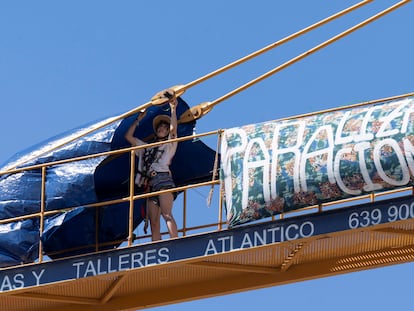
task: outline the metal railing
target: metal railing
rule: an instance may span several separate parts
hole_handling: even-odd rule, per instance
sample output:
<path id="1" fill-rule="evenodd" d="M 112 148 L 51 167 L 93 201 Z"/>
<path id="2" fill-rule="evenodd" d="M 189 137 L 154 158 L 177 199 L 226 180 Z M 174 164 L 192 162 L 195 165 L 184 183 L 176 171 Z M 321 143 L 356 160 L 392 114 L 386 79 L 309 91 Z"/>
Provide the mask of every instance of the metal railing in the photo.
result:
<path id="1" fill-rule="evenodd" d="M 222 189 L 218 177 L 219 165 L 215 166 L 215 171 L 210 181 L 191 184 L 157 192 L 135 194 L 135 151 L 141 149 L 159 145 L 166 142 L 160 142 L 140 146 L 121 149 L 40 164 L 0 172 L 0 176 L 7 174 L 13 174 L 25 171 L 36 170 L 41 170 L 40 204 L 38 212 L 0 220 L 0 225 L 28 219 L 39 218 L 39 251 L 37 263 L 45 261 L 42 243 L 42 236 L 44 229 L 45 219 L 60 213 L 72 210 L 80 206 L 71 206 L 59 209 L 47 210 L 46 201 L 46 191 L 47 169 L 54 166 L 88 159 L 130 153 L 129 195 L 111 200 L 102 201 L 81 206 L 85 208 L 94 208 L 98 211 L 100 207 L 129 202 L 128 227 L 128 235 L 126 239 L 103 243 L 99 243 L 97 233 L 95 244 L 95 251 L 99 251 L 102 246 L 112 245 L 120 247 L 130 247 L 139 243 L 151 242 L 149 234 L 134 234 L 134 202 L 140 199 L 144 199 L 159 194 L 169 192 L 182 192 L 182 210 L 178 210 L 183 218 L 178 222 L 179 238 L 195 233 L 205 233 L 227 229 L 222 202 Z M 310 206 L 276 215 L 270 219 L 266 218 L 259 221 L 276 221 L 284 218 L 313 213 L 322 213 L 329 210 L 361 204 L 371 203 L 391 197 L 400 197 L 414 194 L 414 188 L 410 186 L 376 193 L 372 193 Z M 208 209 L 209 215 L 214 214 L 217 220 L 195 224 L 190 223 L 188 216 L 190 212 L 188 205 L 188 190 L 195 190 L 207 187 L 218 188 L 218 199 L 214 209 Z M 209 136 L 217 136 L 217 151 L 224 130 L 214 131 L 177 138 L 169 141 L 181 142 L 187 140 L 191 140 Z M 334 111 L 357 106 L 370 105 L 379 101 L 373 101 L 350 106 L 333 109 L 328 111 Z M 410 93 L 386 99 L 395 99 L 414 94 Z M 174 215 L 177 211 L 177 200 L 174 204 Z M 98 232 L 98 221 L 96 221 L 96 233 Z M 160 234 L 164 236 L 168 234 L 164 231 Z M 300 115 L 289 119 L 304 117 Z"/>
<path id="2" fill-rule="evenodd" d="M 78 208 L 79 206 L 72 206 L 58 209 L 46 210 L 46 191 L 47 169 L 54 166 L 100 157 L 105 157 L 127 153 L 130 153 L 130 167 L 129 190 L 128 196 L 110 200 L 101 201 L 90 204 L 81 205 L 81 207 L 98 209 L 99 208 L 125 202 L 129 202 L 128 237 L 126 240 L 120 240 L 103 243 L 98 243 L 98 235 L 96 235 L 95 250 L 99 251 L 100 247 L 107 245 L 125 243 L 124 247 L 128 247 L 133 245 L 135 241 L 149 240 L 150 235 L 146 235 L 137 236 L 134 232 L 134 202 L 140 199 L 144 199 L 156 195 L 169 192 L 182 192 L 183 196 L 182 219 L 178 231 L 182 236 L 186 236 L 189 232 L 194 231 L 221 230 L 225 223 L 223 220 L 223 212 L 221 204 L 217 206 L 218 216 L 218 221 L 205 224 L 192 226 L 188 224 L 187 213 L 187 191 L 191 189 L 206 187 L 216 187 L 219 185 L 218 172 L 213 172 L 212 177 L 210 181 L 196 183 L 178 187 L 171 189 L 154 192 L 138 194 L 135 193 L 135 151 L 141 149 L 159 145 L 166 142 L 158 142 L 136 147 L 132 147 L 99 153 L 62 160 L 54 161 L 0 172 L 0 176 L 14 174 L 26 171 L 41 170 L 40 204 L 38 212 L 0 220 L 0 225 L 28 219 L 39 218 L 39 253 L 37 262 L 44 262 L 44 253 L 42 243 L 42 236 L 46 218 Z M 171 142 L 181 142 L 187 140 L 193 140 L 208 136 L 217 135 L 217 143 L 222 132 L 221 130 L 192 135 L 169 140 Z M 96 222 L 96 234 L 99 231 L 98 222 Z M 89 246 L 81 246 L 81 248 L 88 248 Z M 65 249 L 66 252 L 74 249 Z M 161 232 L 162 236 L 167 232 Z"/>

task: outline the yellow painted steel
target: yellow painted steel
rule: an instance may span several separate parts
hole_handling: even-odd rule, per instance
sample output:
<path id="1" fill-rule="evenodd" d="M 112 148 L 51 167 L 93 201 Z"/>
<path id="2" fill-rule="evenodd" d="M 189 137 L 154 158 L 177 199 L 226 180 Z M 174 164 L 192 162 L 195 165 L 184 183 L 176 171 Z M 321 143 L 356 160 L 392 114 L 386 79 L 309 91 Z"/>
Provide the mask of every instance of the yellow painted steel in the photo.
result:
<path id="1" fill-rule="evenodd" d="M 372 227 L 330 234 L 323 237 L 315 237 L 246 249 L 159 265 L 82 279 L 0 294 L 0 309 L 9 311 L 20 310 L 76 310 L 81 311 L 138 310 L 158 306 L 273 286 L 370 269 L 414 261 L 414 219 Z M 159 295 L 160 290 L 166 293 Z"/>
<path id="2" fill-rule="evenodd" d="M 203 106 L 207 113 L 216 105 L 233 96 L 262 81 L 267 78 L 284 69 L 312 54 L 348 35 L 357 30 L 378 19 L 400 7 L 406 4 L 411 0 L 403 0 L 373 16 L 354 26 L 333 37 L 297 56 L 277 67 L 243 85 L 224 95 L 207 104 L 206 102 Z"/>
<path id="3" fill-rule="evenodd" d="M 372 1 L 373 0 L 364 0 L 342 11 L 332 15 L 326 18 L 289 36 L 238 60 L 211 73 L 184 85 L 178 85 L 171 87 L 176 93 L 180 97 L 185 91 L 194 86 L 247 61 L 285 43 L 340 17 Z M 165 103 L 166 99 L 163 95 L 165 91 L 160 91 L 148 102 L 141 105 L 116 117 L 111 118 L 91 129 L 79 135 L 76 135 L 56 146 L 43 152 L 42 155 L 67 144 L 106 126 L 112 123 L 123 119 L 131 115 L 144 110 L 154 105 L 160 105 Z M 250 86 L 258 82 L 259 81 L 244 86 L 212 102 L 201 104 L 192 108 L 181 116 L 179 122 L 188 122 L 201 117 L 210 111 L 214 106 L 228 98 L 240 92 Z M 24 161 L 16 164 L 15 167 L 8 169 L 11 170 L 33 159 L 25 159 Z M 411 0 L 403 0 L 399 6 L 400 6 Z M 262 81 L 265 77 L 262 77 L 257 79 Z M 332 42 L 328 42 L 325 46 Z M 289 65 L 285 65 L 284 68 L 288 66 Z M 346 36 L 345 34 L 340 37 Z M 308 55 L 304 55 L 302 58 Z"/>
<path id="4" fill-rule="evenodd" d="M 46 285 L 25 289 L 18 289 L 0 294 L 0 310 L 15 310 L 78 310 L 134 310 L 208 297 L 289 283 L 412 261 L 414 260 L 414 218 L 402 221 L 378 225 L 371 228 L 356 229 L 292 241 L 237 250 L 221 254 L 204 256 L 200 258 L 191 258 L 161 265 L 149 266 L 129 271 L 120 271 L 109 274 L 75 280 L 69 280 L 56 284 Z M 359 203 L 376 202 L 389 195 L 398 196 L 412 195 L 414 190 L 411 186 L 312 206 L 280 215 L 273 221 L 306 213 L 322 213 L 329 210 Z M 222 197 L 221 188 L 217 207 L 218 215 L 218 222 L 192 226 L 187 224 L 187 199 L 186 190 L 194 188 L 218 185 L 219 181 L 214 178 L 210 181 L 157 192 L 184 191 L 183 222 L 179 239 L 184 239 L 188 236 L 227 230 L 225 223 L 222 218 Z M 47 167 L 59 164 L 107 155 L 129 153 L 133 164 L 135 150 L 143 147 L 133 147 L 120 150 L 38 165 L 14 170 L 19 173 L 24 170 L 41 169 L 43 173 L 41 191 L 44 191 Z M 44 217 L 61 212 L 61 210 L 44 211 L 44 193 L 39 213 L 1 220 L 2 224 L 22 219 L 39 218 L 43 229 Z M 134 201 L 154 194 L 134 195 L 132 186 L 127 197 L 85 206 L 89 208 L 129 201 L 132 208 Z M 133 240 L 132 213 L 130 209 L 129 222 L 129 233 L 127 241 L 113 241 L 117 245 L 124 243 L 120 248 L 130 248 L 150 236 L 139 236 Z M 213 135 L 217 135 L 218 142 L 223 131 L 219 130 L 175 139 L 179 141 Z M 39 262 L 18 266 L 22 268 L 31 269 L 48 260 L 43 257 L 40 243 Z M 160 288 L 169 288 L 161 298 L 158 294 Z M 130 176 L 133 182 L 134 165 L 131 165 Z M 102 245 L 96 244 L 94 248 L 98 251 Z M 395 96 L 387 99 L 395 99 L 402 96 Z M 348 106 L 333 110 L 348 109 Z M 9 170 L 0 174 L 10 174 Z"/>
<path id="5" fill-rule="evenodd" d="M 45 195 L 46 169 L 51 166 L 98 157 L 113 155 L 118 155 L 124 153 L 129 153 L 131 161 L 130 180 L 130 194 L 126 197 L 107 201 L 84 205 L 85 208 L 96 208 L 127 201 L 131 202 L 128 221 L 128 233 L 127 245 L 132 246 L 135 240 L 146 238 L 148 236 L 142 236 L 134 237 L 133 232 L 133 211 L 134 201 L 140 199 L 149 197 L 155 194 L 159 194 L 176 191 L 183 191 L 185 192 L 189 189 L 208 186 L 214 187 L 221 183 L 216 178 L 218 167 L 216 164 L 214 170 L 213 179 L 210 181 L 183 186 L 172 189 L 136 195 L 134 192 L 134 171 L 135 151 L 147 146 L 139 146 L 84 156 L 25 167 L 8 171 L 0 172 L 0 175 L 32 170 L 37 169 L 42 169 L 41 201 L 40 212 L 1 220 L 0 224 L 10 223 L 20 220 L 32 218 L 36 218 L 40 219 L 40 228 L 39 237 L 43 229 L 45 217 L 49 216 L 76 208 L 78 206 L 69 207 L 63 210 L 51 210 L 45 211 Z M 305 213 L 324 212 L 326 208 L 330 208 L 348 203 L 353 204 L 368 199 L 372 202 L 375 202 L 377 197 L 388 195 L 395 195 L 405 191 L 412 191 L 410 187 L 377 193 L 373 193 L 331 202 L 327 202 L 319 205 L 305 207 L 299 210 L 291 211 L 277 216 L 273 219 L 289 217 L 298 213 Z M 220 186 L 219 190 L 218 215 L 218 219 L 217 223 L 212 223 L 187 227 L 187 215 L 186 217 L 187 195 L 184 196 L 183 228 L 178 229 L 185 236 L 190 232 L 209 228 L 223 231 L 225 222 L 222 218 L 222 201 L 223 191 Z M 396 99 L 409 96 L 414 96 L 414 92 L 409 94 L 399 95 L 378 100 L 360 103 L 353 105 L 332 109 L 316 113 L 331 112 L 358 106 L 372 104 L 383 101 Z M 195 139 L 208 136 L 217 135 L 217 146 L 219 146 L 220 138 L 223 131 L 219 130 L 177 138 L 173 140 L 179 142 L 191 139 Z M 38 263 L 43 262 L 43 254 L 42 245 L 40 242 L 39 257 Z M 114 246 L 125 241 L 113 241 Z M 95 249 L 99 250 L 101 245 L 96 242 Z M 164 142 L 159 142 L 148 145 L 153 146 L 161 144 Z M 306 115 L 301 115 L 289 119 L 301 118 Z M 161 234 L 165 235 L 166 231 Z M 306 114 L 307 116 L 312 114 Z"/>
<path id="6" fill-rule="evenodd" d="M 129 214 L 128 229 L 129 227 L 128 233 L 129 231 L 128 238 L 128 246 L 131 246 L 133 242 L 133 226 L 134 214 L 133 216 L 134 209 L 134 205 L 135 173 L 134 169 L 135 167 L 135 151 L 131 151 L 130 154 L 130 164 L 131 170 L 130 168 L 129 187 L 129 194 L 130 192 L 129 199 L 130 202 L 129 207 Z"/>
<path id="7" fill-rule="evenodd" d="M 371 0 L 364 0 L 335 14 L 332 15 L 297 32 L 288 36 L 269 45 L 246 56 L 235 61 L 212 72 L 191 82 L 186 84 L 183 88 L 188 89 L 209 79 L 224 72 L 250 60 L 267 52 L 292 40 L 334 20 L 359 8 L 373 1 Z"/>

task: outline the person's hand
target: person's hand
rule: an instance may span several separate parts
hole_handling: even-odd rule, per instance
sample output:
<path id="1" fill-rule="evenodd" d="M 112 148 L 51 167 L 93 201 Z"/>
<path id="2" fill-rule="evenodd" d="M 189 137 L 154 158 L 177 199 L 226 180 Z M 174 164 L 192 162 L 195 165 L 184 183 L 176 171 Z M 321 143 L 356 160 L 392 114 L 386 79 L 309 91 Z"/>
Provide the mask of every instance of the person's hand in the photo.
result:
<path id="1" fill-rule="evenodd" d="M 164 92 L 164 96 L 168 98 L 168 102 L 169 102 L 171 108 L 175 108 L 176 107 L 178 103 L 176 95 L 174 90 L 170 89 L 167 89 L 165 93 Z"/>

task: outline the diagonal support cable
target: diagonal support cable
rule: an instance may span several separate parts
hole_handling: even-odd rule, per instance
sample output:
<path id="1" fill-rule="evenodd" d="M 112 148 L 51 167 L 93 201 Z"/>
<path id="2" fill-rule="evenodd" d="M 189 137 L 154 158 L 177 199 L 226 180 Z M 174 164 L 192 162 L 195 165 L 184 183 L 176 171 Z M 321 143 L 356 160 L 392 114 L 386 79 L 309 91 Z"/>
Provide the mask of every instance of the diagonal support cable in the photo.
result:
<path id="1" fill-rule="evenodd" d="M 180 122 L 187 122 L 198 119 L 210 112 L 216 105 L 233 96 L 262 81 L 267 78 L 284 69 L 310 55 L 337 41 L 342 38 L 361 28 L 385 15 L 406 4 L 412 0 L 403 0 L 356 25 L 329 39 L 303 53 L 295 57 L 251 81 L 218 98 L 211 102 L 205 102 L 191 108 L 184 114 L 180 118 Z"/>
<path id="2" fill-rule="evenodd" d="M 252 53 L 229 64 L 193 81 L 182 87 L 188 89 L 198 84 L 207 80 L 224 72 L 260 55 L 261 55 L 298 37 L 332 21 L 373 1 L 374 0 L 364 0 L 335 14 L 332 15 L 309 26 L 286 37 L 263 48 Z"/>
<path id="3" fill-rule="evenodd" d="M 185 85 L 177 85 L 170 88 L 176 92 L 177 96 L 181 96 L 186 90 L 221 73 L 249 60 L 270 50 L 296 38 L 331 21 L 344 15 L 360 7 L 373 1 L 374 0 L 364 0 L 350 7 L 328 17 L 318 22 L 261 49 L 208 74 Z M 280 66 L 250 82 L 211 102 L 204 103 L 192 108 L 181 116 L 179 122 L 183 123 L 200 118 L 211 110 L 214 106 L 228 98 L 261 81 L 279 71 L 333 42 L 339 39 L 335 37 L 326 42 Z M 94 127 L 70 138 L 51 148 L 41 153 L 36 155 L 36 157 L 40 156 L 57 149 L 67 144 L 87 135 L 112 123 L 144 110 L 151 106 L 164 104 L 168 99 L 163 97 L 164 90 L 154 96 L 150 101 L 144 104 L 126 112 L 116 117 L 111 118 L 98 124 Z M 373 17 L 368 21 L 365 21 L 363 25 L 358 25 L 347 31 L 349 33 L 357 29 L 372 21 L 373 18 L 376 19 L 389 12 L 383 13 Z M 5 172 L 0 173 L 5 173 L 33 159 L 34 158 L 30 158 L 16 164 L 15 166 L 7 168 Z M 387 10 L 392 10 L 410 1 L 411 0 L 405 0 Z M 348 33 L 343 33 L 340 37 L 347 35 Z"/>

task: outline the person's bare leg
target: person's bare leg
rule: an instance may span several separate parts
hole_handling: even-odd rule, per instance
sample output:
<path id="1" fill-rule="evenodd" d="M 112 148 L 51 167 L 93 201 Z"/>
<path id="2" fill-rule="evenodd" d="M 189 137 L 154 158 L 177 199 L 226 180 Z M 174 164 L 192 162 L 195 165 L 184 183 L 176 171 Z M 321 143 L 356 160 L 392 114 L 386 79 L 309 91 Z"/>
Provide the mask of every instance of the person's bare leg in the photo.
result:
<path id="1" fill-rule="evenodd" d="M 149 198 L 147 205 L 148 203 L 148 216 L 150 223 L 152 239 L 152 241 L 156 241 L 161 240 L 160 225 L 160 208 L 150 199 Z"/>
<path id="2" fill-rule="evenodd" d="M 161 214 L 166 222 L 167 228 L 171 238 L 179 237 L 178 236 L 178 234 L 177 225 L 172 213 L 173 203 L 173 197 L 172 193 L 166 193 L 159 196 Z"/>

